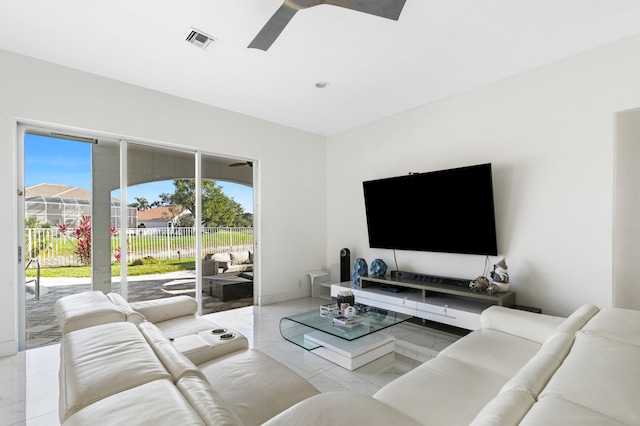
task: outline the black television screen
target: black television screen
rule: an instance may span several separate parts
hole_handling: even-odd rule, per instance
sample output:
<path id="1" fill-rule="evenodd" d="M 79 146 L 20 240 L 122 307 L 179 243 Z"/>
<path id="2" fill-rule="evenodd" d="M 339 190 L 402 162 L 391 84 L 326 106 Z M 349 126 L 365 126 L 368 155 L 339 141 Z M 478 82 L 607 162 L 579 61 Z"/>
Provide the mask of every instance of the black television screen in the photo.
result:
<path id="1" fill-rule="evenodd" d="M 439 252 L 484 255 L 497 255 L 497 246 L 491 163 L 424 173 L 417 173 L 401 176 L 363 182 L 364 196 L 370 248 L 379 248 Z"/>

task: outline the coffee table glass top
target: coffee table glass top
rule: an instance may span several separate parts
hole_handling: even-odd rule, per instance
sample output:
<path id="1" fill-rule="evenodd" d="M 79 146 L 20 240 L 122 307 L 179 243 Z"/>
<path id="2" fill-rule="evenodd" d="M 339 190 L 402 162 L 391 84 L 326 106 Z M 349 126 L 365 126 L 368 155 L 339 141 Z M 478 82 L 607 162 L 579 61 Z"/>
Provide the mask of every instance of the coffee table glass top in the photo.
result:
<path id="1" fill-rule="evenodd" d="M 316 330 L 350 341 L 357 339 L 384 329 L 412 318 L 412 316 L 396 312 L 373 308 L 367 312 L 363 312 L 358 315 L 363 318 L 358 324 L 351 327 L 341 326 L 333 323 L 333 319 L 336 315 L 316 310 L 292 315 L 285 317 L 280 320 L 280 332 L 284 339 L 308 350 L 312 350 L 318 348 L 318 344 L 305 339 L 305 334 L 310 332 Z"/>

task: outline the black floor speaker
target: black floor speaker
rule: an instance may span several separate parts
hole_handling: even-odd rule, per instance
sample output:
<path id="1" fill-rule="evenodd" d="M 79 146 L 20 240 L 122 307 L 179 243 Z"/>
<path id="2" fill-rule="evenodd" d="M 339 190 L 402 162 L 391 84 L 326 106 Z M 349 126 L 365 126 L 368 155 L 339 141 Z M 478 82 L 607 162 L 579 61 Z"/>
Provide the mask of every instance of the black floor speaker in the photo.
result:
<path id="1" fill-rule="evenodd" d="M 350 251 L 347 247 L 340 250 L 340 282 L 350 281 Z"/>

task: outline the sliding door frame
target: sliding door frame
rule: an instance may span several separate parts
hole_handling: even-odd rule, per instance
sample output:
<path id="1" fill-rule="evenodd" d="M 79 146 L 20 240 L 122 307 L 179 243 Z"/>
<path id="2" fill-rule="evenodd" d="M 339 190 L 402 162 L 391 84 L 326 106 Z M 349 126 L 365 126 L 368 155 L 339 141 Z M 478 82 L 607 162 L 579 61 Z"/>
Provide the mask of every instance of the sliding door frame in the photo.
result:
<path id="1" fill-rule="evenodd" d="M 202 224 L 200 219 L 202 210 L 202 155 L 233 159 L 239 158 L 207 152 L 198 148 L 154 141 L 146 141 L 135 138 L 118 136 L 105 133 L 28 120 L 15 120 L 16 132 L 15 148 L 16 180 L 18 192 L 16 233 L 14 237 L 18 248 L 18 260 L 15 274 L 17 278 L 16 317 L 19 350 L 24 350 L 26 345 L 25 313 L 25 254 L 24 224 L 25 218 L 24 136 L 28 133 L 52 136 L 53 137 L 118 141 L 120 145 L 120 200 L 120 210 L 121 224 L 119 232 L 120 246 L 127 247 L 127 209 L 128 163 L 127 147 L 131 144 L 137 144 L 164 149 L 173 149 L 194 154 L 196 191 L 195 202 L 196 259 L 202 251 Z M 254 164 L 252 181 L 254 217 L 254 245 L 256 257 L 254 270 L 259 271 L 259 252 L 257 248 L 259 231 L 257 210 L 258 188 L 258 160 L 248 159 Z M 202 311 L 202 262 L 195 261 L 196 272 L 195 289 L 199 315 Z M 121 268 L 121 294 L 126 300 L 128 296 L 127 268 Z M 254 281 L 254 302 L 259 299 L 259 273 Z M 128 264 L 127 250 L 121 250 L 121 261 L 124 265 Z M 94 285 L 92 276 L 92 289 Z"/>

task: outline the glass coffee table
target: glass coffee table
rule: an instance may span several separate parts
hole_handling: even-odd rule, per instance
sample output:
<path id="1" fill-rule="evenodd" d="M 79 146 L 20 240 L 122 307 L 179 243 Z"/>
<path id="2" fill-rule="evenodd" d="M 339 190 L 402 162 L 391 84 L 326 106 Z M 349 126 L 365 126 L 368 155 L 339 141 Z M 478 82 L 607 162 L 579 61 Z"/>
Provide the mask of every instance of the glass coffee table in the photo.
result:
<path id="1" fill-rule="evenodd" d="M 338 313 L 319 309 L 313 311 L 296 314 L 285 317 L 280 320 L 280 332 L 284 339 L 349 370 L 353 370 L 394 351 L 394 336 L 380 331 L 412 318 L 410 315 L 373 308 L 369 310 L 361 309 L 358 315 L 362 320 L 355 325 L 348 327 L 334 324 L 333 319 Z"/>

